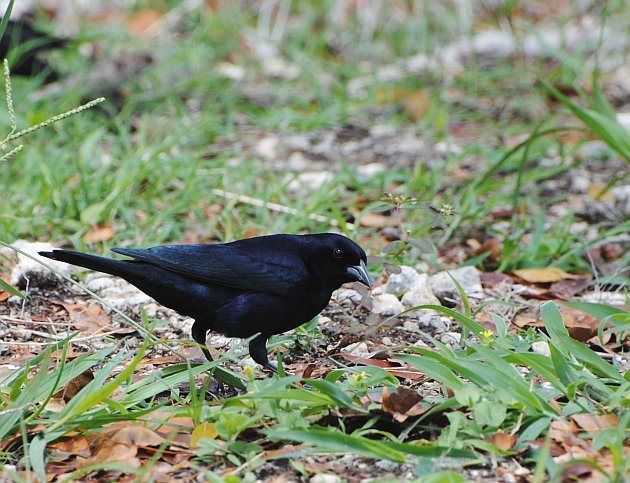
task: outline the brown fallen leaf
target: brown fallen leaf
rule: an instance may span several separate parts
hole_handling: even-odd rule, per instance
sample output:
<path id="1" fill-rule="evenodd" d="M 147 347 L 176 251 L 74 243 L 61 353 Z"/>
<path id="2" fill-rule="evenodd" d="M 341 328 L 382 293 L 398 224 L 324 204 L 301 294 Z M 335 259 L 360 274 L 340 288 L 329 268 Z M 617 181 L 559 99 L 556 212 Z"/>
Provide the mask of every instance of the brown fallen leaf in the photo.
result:
<path id="1" fill-rule="evenodd" d="M 87 458 L 77 457 L 77 466 L 80 468 L 99 463 L 110 462 L 123 463 L 135 468 L 140 467 L 142 463 L 137 456 L 139 447 L 159 446 L 166 440 L 156 432 L 140 425 L 133 425 L 126 421 L 118 423 L 113 423 L 99 434 L 95 437 L 96 444 L 95 451 L 91 457 Z"/>
<path id="2" fill-rule="evenodd" d="M 576 295 L 582 292 L 589 286 L 591 278 L 590 276 L 579 276 L 575 278 L 567 279 L 552 283 L 549 289 L 549 293 L 556 298 L 568 300 L 572 298 Z"/>
<path id="3" fill-rule="evenodd" d="M 397 422 L 403 422 L 410 417 L 421 415 L 427 410 L 419 404 L 424 399 L 415 391 L 400 385 L 395 392 L 390 394 L 387 387 L 383 387 L 382 410 L 391 415 Z"/>
<path id="4" fill-rule="evenodd" d="M 570 417 L 582 429 L 592 435 L 593 435 L 605 429 L 618 426 L 618 416 L 615 414 L 606 414 L 602 415 L 592 414 L 575 414 Z"/>
<path id="5" fill-rule="evenodd" d="M 161 20 L 164 16 L 164 12 L 152 9 L 144 9 L 138 11 L 131 16 L 127 22 L 127 27 L 131 33 L 137 36 L 145 36 L 153 25 Z"/>
<path id="6" fill-rule="evenodd" d="M 52 460 L 55 461 L 63 461 L 75 455 L 81 456 L 86 458 L 90 456 L 90 450 L 88 441 L 84 436 L 76 434 L 75 435 L 62 438 L 54 442 L 48 444 L 46 448 L 49 453 Z"/>
<path id="7" fill-rule="evenodd" d="M 483 288 L 496 288 L 497 286 L 504 285 L 508 286 L 514 283 L 513 279 L 508 275 L 503 273 L 495 272 L 482 272 L 480 276 Z"/>
<path id="8" fill-rule="evenodd" d="M 605 203 L 614 203 L 614 196 L 612 190 L 608 189 L 603 185 L 596 183 L 591 183 L 587 191 L 587 195 L 594 200 L 599 201 Z"/>
<path id="9" fill-rule="evenodd" d="M 550 266 L 550 267 L 533 268 L 514 270 L 513 273 L 520 278 L 530 283 L 544 283 L 557 282 L 561 280 L 576 278 L 581 277 L 578 275 L 570 274 L 559 268 Z"/>
<path id="10" fill-rule="evenodd" d="M 518 438 L 518 436 L 509 434 L 504 432 L 500 430 L 486 440 L 491 443 L 503 451 L 507 451 L 511 450 Z"/>
<path id="11" fill-rule="evenodd" d="M 83 236 L 83 240 L 87 243 L 97 243 L 107 241 L 112 239 L 116 235 L 113 229 L 111 223 L 106 223 L 97 225 L 89 229 Z"/>
<path id="12" fill-rule="evenodd" d="M 53 303 L 63 306 L 70 316 L 70 320 L 75 327 L 80 330 L 85 337 L 103 331 L 103 329 L 111 324 L 111 320 L 100 305 L 93 304 L 79 303 L 73 304 L 60 301 L 53 301 Z"/>
<path id="13" fill-rule="evenodd" d="M 593 316 L 562 304 L 558 304 L 561 313 L 563 318 L 564 325 L 572 338 L 581 342 L 585 342 L 596 336 L 600 321 Z"/>
<path id="14" fill-rule="evenodd" d="M 360 217 L 360 225 L 364 227 L 371 228 L 377 227 L 375 228 L 389 227 L 396 226 L 397 222 L 394 218 L 390 216 L 386 216 L 382 214 L 368 212 L 364 214 Z"/>
<path id="15" fill-rule="evenodd" d="M 81 389 L 91 382 L 94 378 L 92 371 L 89 369 L 70 380 L 62 390 L 55 394 L 56 397 L 61 397 L 65 403 L 69 402 L 75 395 L 79 393 Z"/>

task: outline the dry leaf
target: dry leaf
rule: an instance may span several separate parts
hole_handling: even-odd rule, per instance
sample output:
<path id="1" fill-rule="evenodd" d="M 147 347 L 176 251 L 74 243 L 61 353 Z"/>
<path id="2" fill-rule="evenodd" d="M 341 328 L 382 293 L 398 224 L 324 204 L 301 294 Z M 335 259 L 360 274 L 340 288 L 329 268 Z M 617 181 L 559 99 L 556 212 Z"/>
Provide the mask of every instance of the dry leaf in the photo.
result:
<path id="1" fill-rule="evenodd" d="M 371 228 L 375 227 L 377 228 L 397 226 L 397 222 L 395 218 L 390 216 L 386 216 L 382 214 L 368 212 L 360 216 L 360 225 L 364 227 Z"/>
<path id="2" fill-rule="evenodd" d="M 112 438 L 113 441 L 131 446 L 159 446 L 165 441 L 163 437 L 158 434 L 158 433 L 143 426 L 137 425 L 132 425 L 123 428 L 115 434 Z"/>
<path id="3" fill-rule="evenodd" d="M 13 295 L 8 292 L 0 288 L 0 303 L 5 301 L 11 297 Z M 10 278 L 4 274 L 0 274 L 0 279 L 1 279 L 8 284 L 10 284 Z"/>
<path id="4" fill-rule="evenodd" d="M 600 185 L 596 183 L 591 183 L 587 191 L 588 196 L 594 200 L 606 203 L 614 203 L 614 196 L 612 190 L 608 189 L 604 186 Z"/>
<path id="5" fill-rule="evenodd" d="M 503 273 L 495 272 L 484 272 L 480 275 L 483 288 L 488 289 L 495 288 L 500 285 L 513 285 L 513 279 L 508 275 Z"/>
<path id="6" fill-rule="evenodd" d="M 56 413 L 59 413 L 66 408 L 66 402 L 60 397 L 52 397 L 46 404 L 45 408 L 49 411 Z"/>
<path id="7" fill-rule="evenodd" d="M 507 451 L 511 450 L 518 438 L 518 436 L 509 434 L 502 431 L 498 431 L 489 438 L 488 441 L 503 451 Z"/>
<path id="8" fill-rule="evenodd" d="M 137 456 L 139 447 L 159 446 L 164 443 L 165 439 L 156 432 L 139 425 L 132 425 L 127 421 L 123 421 L 118 423 L 114 423 L 105 428 L 96 438 L 97 444 L 93 456 L 86 458 L 77 457 L 77 466 L 82 467 L 105 462 L 123 463 L 133 467 L 137 467 L 141 466 L 141 462 Z"/>
<path id="9" fill-rule="evenodd" d="M 93 227 L 84 234 L 83 239 L 86 243 L 97 243 L 106 241 L 110 240 L 114 237 L 115 233 L 112 227 L 111 223 L 105 223 Z"/>
<path id="10" fill-rule="evenodd" d="M 85 335 L 92 335 L 103 330 L 103 329 L 111 324 L 111 320 L 100 305 L 80 303 L 75 304 L 58 301 L 52 302 L 63 306 L 70 316 L 71 323 Z"/>
<path id="11" fill-rule="evenodd" d="M 46 448 L 49 453 L 53 461 L 63 461 L 73 456 L 77 455 L 86 458 L 90 456 L 90 448 L 87 440 L 84 436 L 76 435 L 75 436 L 62 438 L 54 442 L 48 444 Z"/>
<path id="12" fill-rule="evenodd" d="M 424 413 L 426 409 L 417 404 L 422 401 L 422 397 L 415 391 L 406 387 L 400 386 L 396 392 L 389 394 L 387 387 L 383 387 L 383 394 L 382 407 L 383 411 L 391 415 L 397 422 L 404 422 L 408 417 L 420 415 Z"/>
<path id="13" fill-rule="evenodd" d="M 580 275 L 569 274 L 563 270 L 556 267 L 543 267 L 541 268 L 535 268 L 514 270 L 513 273 L 525 281 L 532 283 L 542 283 L 557 282 L 561 280 L 576 278 L 580 278 Z"/>
<path id="14" fill-rule="evenodd" d="M 563 318 L 564 325 L 572 338 L 581 342 L 585 342 L 593 337 L 597 336 L 597 331 L 600 321 L 593 316 L 586 313 L 565 305 L 559 304 L 559 308 Z"/>
<path id="15" fill-rule="evenodd" d="M 155 23 L 160 21 L 164 15 L 164 13 L 160 11 L 151 9 L 145 9 L 137 12 L 131 16 L 127 23 L 127 27 L 132 34 L 139 36 L 143 36 Z"/>
<path id="16" fill-rule="evenodd" d="M 64 389 L 58 392 L 55 396 L 61 397 L 65 403 L 69 402 L 75 395 L 79 393 L 81 389 L 91 382 L 94 378 L 91 370 L 87 370 L 74 378 L 68 382 Z"/>
<path id="17" fill-rule="evenodd" d="M 567 300 L 584 291 L 590 283 L 590 276 L 579 276 L 575 278 L 567 279 L 552 283 L 549 290 L 552 296 Z"/>
<path id="18" fill-rule="evenodd" d="M 413 92 L 408 92 L 402 101 L 404 111 L 412 121 L 416 121 L 422 118 L 434 103 L 434 97 L 426 91 L 411 91 Z"/>
<path id="19" fill-rule="evenodd" d="M 571 418 L 582 429 L 589 433 L 597 433 L 602 430 L 618 426 L 618 418 L 616 414 L 607 414 L 603 415 L 591 414 L 574 414 Z"/>

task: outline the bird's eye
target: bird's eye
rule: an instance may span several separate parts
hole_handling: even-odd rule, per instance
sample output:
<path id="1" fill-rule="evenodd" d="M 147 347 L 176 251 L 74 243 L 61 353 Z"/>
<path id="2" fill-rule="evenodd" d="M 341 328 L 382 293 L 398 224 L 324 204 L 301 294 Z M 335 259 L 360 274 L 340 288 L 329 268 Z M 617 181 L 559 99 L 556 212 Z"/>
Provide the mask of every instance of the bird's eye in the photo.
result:
<path id="1" fill-rule="evenodd" d="M 333 256 L 338 259 L 343 258 L 343 250 L 340 248 L 336 248 L 334 249 L 333 250 Z"/>

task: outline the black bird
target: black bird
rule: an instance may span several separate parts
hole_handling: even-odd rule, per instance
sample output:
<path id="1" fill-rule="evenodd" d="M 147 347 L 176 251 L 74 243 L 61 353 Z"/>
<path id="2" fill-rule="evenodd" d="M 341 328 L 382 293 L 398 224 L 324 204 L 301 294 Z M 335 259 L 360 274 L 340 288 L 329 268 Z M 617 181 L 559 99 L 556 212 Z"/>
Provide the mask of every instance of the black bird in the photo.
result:
<path id="1" fill-rule="evenodd" d="M 280 234 L 245 239 L 223 244 L 168 245 L 142 249 L 113 248 L 114 252 L 130 257 L 130 260 L 115 260 L 68 250 L 57 250 L 39 253 L 45 257 L 122 277 L 162 304 L 195 319 L 190 337 L 202 346 L 207 360 L 213 360 L 205 345 L 207 332 L 211 330 L 232 337 L 247 338 L 259 334 L 249 343 L 249 352 L 254 361 L 274 371 L 278 368 L 268 360 L 266 342 L 269 336 L 287 331 L 309 321 L 327 306 L 333 291 L 345 283 L 357 281 L 370 286 L 364 250 L 351 240 L 339 234 L 323 233 L 308 235 L 294 235 Z"/>

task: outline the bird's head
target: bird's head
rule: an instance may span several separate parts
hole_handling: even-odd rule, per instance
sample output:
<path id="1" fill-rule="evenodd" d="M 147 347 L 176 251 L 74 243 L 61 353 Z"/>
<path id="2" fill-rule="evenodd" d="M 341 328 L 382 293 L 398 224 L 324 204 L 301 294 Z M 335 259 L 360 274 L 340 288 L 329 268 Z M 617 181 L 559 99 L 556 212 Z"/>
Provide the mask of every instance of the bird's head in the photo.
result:
<path id="1" fill-rule="evenodd" d="M 367 258 L 365 251 L 353 241 L 342 235 L 331 233 L 321 233 L 323 234 L 303 235 L 310 247 L 307 264 L 312 272 L 327 286 L 333 290 L 345 283 L 358 281 L 370 288 L 371 284 L 366 266 Z"/>

